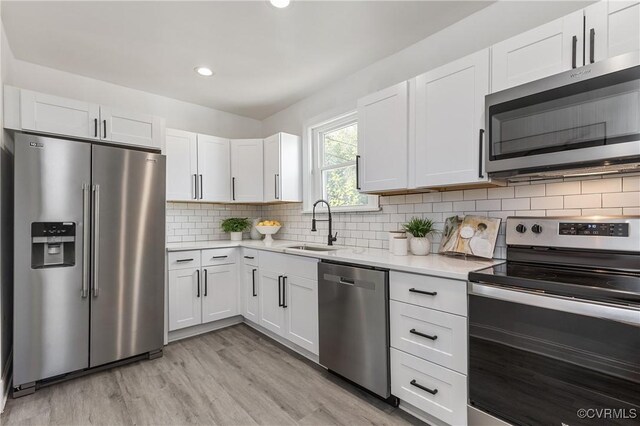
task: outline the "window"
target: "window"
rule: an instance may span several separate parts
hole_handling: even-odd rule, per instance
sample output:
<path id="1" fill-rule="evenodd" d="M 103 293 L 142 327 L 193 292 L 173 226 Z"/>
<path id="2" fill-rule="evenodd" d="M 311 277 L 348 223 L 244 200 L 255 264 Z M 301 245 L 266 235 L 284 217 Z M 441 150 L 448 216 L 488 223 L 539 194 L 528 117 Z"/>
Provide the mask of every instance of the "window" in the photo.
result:
<path id="1" fill-rule="evenodd" d="M 356 187 L 356 165 L 358 126 L 356 112 L 330 120 L 311 128 L 312 156 L 313 200 L 323 198 L 329 202 L 333 210 L 369 210 L 378 208 L 378 197 L 359 193 Z"/>

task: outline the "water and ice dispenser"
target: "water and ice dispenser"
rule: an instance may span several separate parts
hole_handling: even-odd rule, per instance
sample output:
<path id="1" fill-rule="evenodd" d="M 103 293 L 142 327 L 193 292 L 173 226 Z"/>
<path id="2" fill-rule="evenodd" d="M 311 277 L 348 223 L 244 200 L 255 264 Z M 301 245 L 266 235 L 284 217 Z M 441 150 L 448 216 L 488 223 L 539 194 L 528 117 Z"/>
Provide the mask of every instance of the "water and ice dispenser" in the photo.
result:
<path id="1" fill-rule="evenodd" d="M 75 266 L 76 224 L 71 222 L 34 222 L 31 227 L 32 247 L 32 268 L 37 269 L 42 268 Z"/>

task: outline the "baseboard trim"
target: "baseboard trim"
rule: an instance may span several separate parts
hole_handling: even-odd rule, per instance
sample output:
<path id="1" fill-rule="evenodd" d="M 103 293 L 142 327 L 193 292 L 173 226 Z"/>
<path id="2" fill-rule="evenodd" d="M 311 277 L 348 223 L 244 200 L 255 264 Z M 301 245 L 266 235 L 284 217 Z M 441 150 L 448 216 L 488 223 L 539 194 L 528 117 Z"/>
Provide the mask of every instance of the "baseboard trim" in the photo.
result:
<path id="1" fill-rule="evenodd" d="M 13 355 L 11 350 L 2 371 L 3 373 L 0 379 L 0 390 L 1 394 L 0 407 L 0 413 L 4 412 L 5 407 L 11 387 L 12 379 L 12 367 Z"/>
<path id="2" fill-rule="evenodd" d="M 194 326 L 168 332 L 168 341 L 169 343 L 217 330 L 241 323 L 243 322 L 243 315 L 237 315 L 232 317 L 223 319 L 209 323 Z"/>
<path id="3" fill-rule="evenodd" d="M 422 421 L 430 425 L 435 426 L 449 426 L 444 422 L 424 411 L 416 407 L 401 400 L 399 406 L 400 409 Z"/>

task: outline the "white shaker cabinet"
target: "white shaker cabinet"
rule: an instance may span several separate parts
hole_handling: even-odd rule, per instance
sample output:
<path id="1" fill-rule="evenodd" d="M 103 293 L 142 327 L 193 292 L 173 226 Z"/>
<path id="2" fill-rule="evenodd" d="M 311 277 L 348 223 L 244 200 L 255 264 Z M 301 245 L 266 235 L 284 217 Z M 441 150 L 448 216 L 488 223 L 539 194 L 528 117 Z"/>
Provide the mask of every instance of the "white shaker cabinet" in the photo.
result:
<path id="1" fill-rule="evenodd" d="M 260 308 L 260 319 L 259 324 L 263 327 L 279 336 L 285 336 L 285 312 L 282 301 L 282 280 L 283 274 L 276 272 L 266 271 L 261 268 L 259 276 Z"/>
<path id="2" fill-rule="evenodd" d="M 232 264 L 225 265 L 205 266 L 202 271 L 203 280 L 201 293 L 202 297 L 202 323 L 205 323 L 230 317 L 238 314 L 237 303 L 238 292 L 237 291 L 237 273 L 236 266 Z"/>
<path id="3" fill-rule="evenodd" d="M 230 171 L 230 140 L 208 135 L 198 134 L 197 139 L 198 155 L 197 160 L 198 178 L 198 186 L 199 190 L 198 199 L 202 201 L 221 202 L 227 202 L 231 200 Z"/>
<path id="4" fill-rule="evenodd" d="M 407 170 L 408 134 L 408 82 L 401 83 L 359 99 L 357 104 L 358 118 L 358 155 L 356 161 L 358 189 L 362 192 L 374 192 L 407 188 L 408 178 Z"/>
<path id="5" fill-rule="evenodd" d="M 301 149 L 301 137 L 285 133 L 279 133 L 264 139 L 264 167 L 263 182 L 264 202 L 284 201 L 289 202 L 302 202 Z"/>
<path id="6" fill-rule="evenodd" d="M 91 139 L 99 139 L 101 135 L 100 128 L 100 105 L 79 101 L 32 91 L 7 87 L 5 96 L 19 90 L 19 103 L 20 107 L 19 118 L 19 128 L 23 130 Z"/>
<path id="7" fill-rule="evenodd" d="M 260 305 L 261 295 L 259 270 L 258 270 L 257 266 L 246 264 L 243 267 L 243 275 L 242 280 L 243 288 L 243 292 L 242 296 L 244 305 L 243 313 L 245 317 L 255 323 L 260 324 Z"/>
<path id="8" fill-rule="evenodd" d="M 314 354 L 319 354 L 319 328 L 318 305 L 318 281 L 293 275 L 286 275 L 283 279 L 284 296 L 287 327 L 285 337 L 292 342 Z"/>
<path id="9" fill-rule="evenodd" d="M 231 141 L 231 177 L 232 201 L 241 202 L 263 202 L 263 139 L 238 139 Z"/>
<path id="10" fill-rule="evenodd" d="M 187 269 L 170 270 L 168 275 L 169 301 L 169 329 L 171 331 L 195 325 L 201 324 L 202 320 L 202 306 L 200 294 L 200 270 L 197 268 L 189 268 Z"/>
<path id="11" fill-rule="evenodd" d="M 612 57 L 631 52 L 636 52 L 640 50 L 640 1 L 616 1 L 610 0 L 596 3 L 586 8 L 584 12 L 585 16 L 585 65 Z"/>
<path id="12" fill-rule="evenodd" d="M 194 133 L 171 129 L 166 129 L 165 151 L 166 157 L 166 182 L 167 186 L 166 193 L 167 200 L 174 201 L 186 201 L 196 199 L 198 185 L 197 180 L 198 168 L 197 135 Z"/>
<path id="13" fill-rule="evenodd" d="M 583 11 L 580 10 L 496 44 L 492 48 L 492 81 L 491 92 L 497 92 L 515 86 L 556 74 L 583 65 Z"/>
<path id="14" fill-rule="evenodd" d="M 129 112 L 109 107 L 100 106 L 100 121 L 101 123 L 99 131 L 102 140 L 126 144 L 162 149 L 162 120 L 157 117 L 149 115 Z"/>
<path id="15" fill-rule="evenodd" d="M 484 113 L 484 98 L 489 92 L 489 50 L 486 49 L 435 69 L 415 78 L 415 125 L 414 154 L 412 160 L 416 187 L 428 187 L 467 184 L 487 181 L 487 174 L 483 171 L 484 161 L 483 151 Z"/>

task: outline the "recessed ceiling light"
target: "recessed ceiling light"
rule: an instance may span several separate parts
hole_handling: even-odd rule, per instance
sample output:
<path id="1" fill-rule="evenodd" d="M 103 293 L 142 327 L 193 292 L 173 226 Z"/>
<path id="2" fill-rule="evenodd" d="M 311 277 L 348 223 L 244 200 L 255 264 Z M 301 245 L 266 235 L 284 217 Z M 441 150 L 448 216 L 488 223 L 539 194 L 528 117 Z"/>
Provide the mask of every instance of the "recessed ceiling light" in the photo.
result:
<path id="1" fill-rule="evenodd" d="M 213 75 L 213 71 L 209 68 L 205 67 L 197 67 L 194 69 L 199 75 L 204 76 L 211 76 Z"/>
<path id="2" fill-rule="evenodd" d="M 270 0 L 270 2 L 274 7 L 279 8 L 283 8 L 287 7 L 290 3 L 290 0 Z"/>

